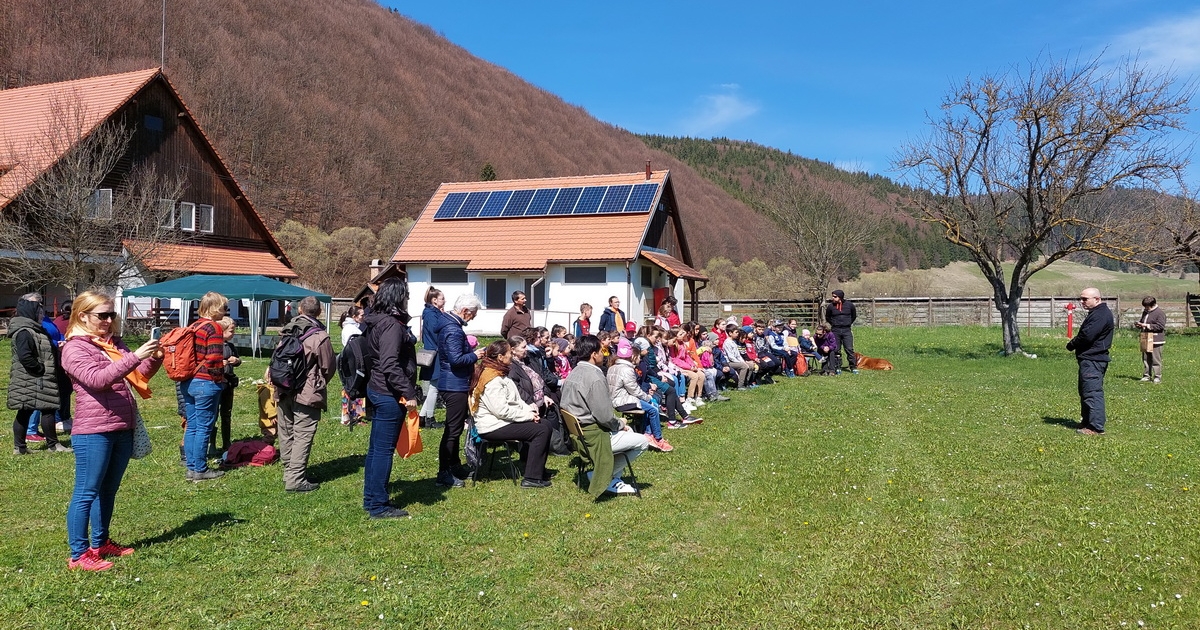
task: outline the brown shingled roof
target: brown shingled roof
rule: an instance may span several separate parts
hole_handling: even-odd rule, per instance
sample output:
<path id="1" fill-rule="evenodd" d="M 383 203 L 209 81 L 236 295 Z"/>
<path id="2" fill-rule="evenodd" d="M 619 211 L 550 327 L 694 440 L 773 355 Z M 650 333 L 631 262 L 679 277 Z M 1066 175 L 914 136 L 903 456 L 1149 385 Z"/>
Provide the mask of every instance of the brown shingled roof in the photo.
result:
<path id="1" fill-rule="evenodd" d="M 277 278 L 298 278 L 297 274 L 269 252 L 222 247 L 178 244 L 157 244 L 153 251 L 146 255 L 142 262 L 150 271 L 160 271 L 214 274 L 221 275 L 260 275 Z M 135 250 L 141 245 L 132 241 L 123 241 L 123 246 L 130 250 Z"/>
<path id="2" fill-rule="evenodd" d="M 646 250 L 640 252 L 642 256 L 654 263 L 669 273 L 675 276 L 688 279 L 708 281 L 708 277 L 703 273 L 684 263 L 676 258 L 664 253 Z"/>
<path id="3" fill-rule="evenodd" d="M 392 263 L 440 263 L 465 264 L 470 271 L 544 270 L 549 262 L 571 262 L 633 260 L 638 254 L 652 213 L 607 214 L 434 220 L 434 214 L 448 194 L 457 192 L 598 186 L 626 184 L 658 183 L 662 188 L 668 180 L 670 171 L 653 171 L 649 180 L 644 172 L 621 174 L 478 182 L 442 183 L 429 201 L 393 257 Z"/>

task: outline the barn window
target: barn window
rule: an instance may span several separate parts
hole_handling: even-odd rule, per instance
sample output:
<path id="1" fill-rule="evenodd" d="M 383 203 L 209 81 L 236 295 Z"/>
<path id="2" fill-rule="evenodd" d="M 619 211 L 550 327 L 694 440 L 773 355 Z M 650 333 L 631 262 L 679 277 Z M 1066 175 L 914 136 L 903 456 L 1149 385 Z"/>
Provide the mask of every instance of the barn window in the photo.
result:
<path id="1" fill-rule="evenodd" d="M 564 284 L 602 284 L 606 282 L 606 268 L 602 266 L 597 266 L 593 267 L 565 267 Z"/>

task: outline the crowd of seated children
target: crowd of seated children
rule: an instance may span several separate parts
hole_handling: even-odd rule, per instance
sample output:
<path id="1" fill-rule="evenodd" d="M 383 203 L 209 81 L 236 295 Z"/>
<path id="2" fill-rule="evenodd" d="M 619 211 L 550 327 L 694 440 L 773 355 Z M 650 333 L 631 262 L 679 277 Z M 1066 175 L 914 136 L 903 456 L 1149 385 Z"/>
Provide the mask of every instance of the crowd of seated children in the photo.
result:
<path id="1" fill-rule="evenodd" d="M 677 375 L 673 370 L 675 366 L 670 362 L 663 339 L 667 332 L 657 327 L 649 327 L 648 336 L 643 338 L 647 346 L 647 351 L 642 357 L 638 364 L 639 385 L 648 392 L 653 384 L 656 394 L 666 412 L 668 429 L 680 429 L 691 424 L 700 423 L 702 419 L 692 416 L 690 411 L 683 404 L 677 388 Z"/>
<path id="2" fill-rule="evenodd" d="M 771 327 L 765 331 L 770 354 L 780 362 L 783 372 L 789 377 L 795 377 L 795 368 L 798 352 L 788 345 L 784 332 L 784 323 L 777 319 L 771 322 Z"/>
<path id="3" fill-rule="evenodd" d="M 644 413 L 635 430 L 643 432 L 650 447 L 663 452 L 669 452 L 675 449 L 663 438 L 659 406 L 653 395 L 655 388 L 651 387 L 649 391 L 642 389 L 639 385 L 634 361 L 639 361 L 643 352 L 640 345 L 622 340 L 618 345 L 615 362 L 609 368 L 606 374 L 614 409 L 622 412 L 640 410 Z"/>

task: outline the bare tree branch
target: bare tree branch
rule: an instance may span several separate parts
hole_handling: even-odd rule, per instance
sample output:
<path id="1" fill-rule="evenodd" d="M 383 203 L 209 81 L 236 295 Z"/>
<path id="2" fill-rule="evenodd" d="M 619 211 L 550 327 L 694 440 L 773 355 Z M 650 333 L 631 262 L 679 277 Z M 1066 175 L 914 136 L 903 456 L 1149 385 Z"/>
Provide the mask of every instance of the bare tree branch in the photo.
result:
<path id="1" fill-rule="evenodd" d="M 1152 71 L 1129 59 L 1110 67 L 1095 59 L 1084 62 L 1037 62 L 1009 74 L 966 80 L 942 101 L 943 118 L 930 121 L 930 136 L 903 146 L 895 164 L 917 188 L 928 192 L 912 199 L 916 216 L 942 227 L 946 239 L 967 249 L 992 287 L 996 304 L 1002 316 L 1005 353 L 1021 351 L 1016 316 L 1028 277 L 1056 261 L 1076 252 L 1089 252 L 1124 261 L 1139 261 L 1154 251 L 1155 243 L 1146 236 L 1156 220 L 1152 212 L 1118 203 L 1109 192 L 1121 188 L 1152 188 L 1177 179 L 1188 162 L 1187 151 L 1173 143 L 1173 132 L 1183 129 L 1194 86 L 1178 86 L 1170 74 Z"/>

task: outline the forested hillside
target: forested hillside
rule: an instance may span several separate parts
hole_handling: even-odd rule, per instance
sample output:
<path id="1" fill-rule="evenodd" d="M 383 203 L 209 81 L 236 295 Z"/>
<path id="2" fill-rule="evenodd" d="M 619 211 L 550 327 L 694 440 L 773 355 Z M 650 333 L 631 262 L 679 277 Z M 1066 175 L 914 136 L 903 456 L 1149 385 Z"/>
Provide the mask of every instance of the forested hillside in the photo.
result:
<path id="1" fill-rule="evenodd" d="M 637 136 L 592 118 L 588 113 L 494 65 L 474 57 L 426 27 L 367 0 L 173 0 L 168 3 L 166 71 L 272 228 L 291 218 L 327 231 L 344 226 L 380 227 L 399 218 L 415 216 L 440 182 L 475 179 L 489 162 L 500 179 L 640 171 L 648 158 L 656 169 L 671 168 L 693 252 L 699 263 L 717 254 L 740 260 L 783 249 L 770 239 L 769 221 L 669 155 L 648 148 Z M 161 1 L 151 0 L 101 3 L 76 0 L 0 1 L 0 84 L 11 87 L 159 66 Z"/>
<path id="2" fill-rule="evenodd" d="M 586 112 L 496 66 L 474 57 L 423 25 L 367 0 L 171 0 L 167 6 L 165 69 L 272 229 L 291 219 L 327 233 L 347 226 L 375 230 L 416 215 L 440 182 L 477 179 L 487 163 L 501 179 L 640 171 L 648 158 L 656 169 L 671 168 L 696 265 L 720 256 L 738 262 L 757 257 L 774 265 L 794 255 L 768 219 L 756 209 L 760 196 L 774 178 L 794 177 L 821 189 L 839 188 L 868 205 L 881 216 L 880 239 L 862 252 L 865 270 L 935 266 L 958 257 L 935 235 L 897 212 L 895 202 L 905 191 L 884 177 L 850 174 L 827 165 L 749 143 L 638 136 L 595 119 Z M 0 1 L 0 87 L 7 88 L 157 66 L 160 62 L 161 1 L 152 0 L 100 3 L 78 0 Z M 361 273 L 347 269 L 345 285 L 361 283 Z"/>
<path id="3" fill-rule="evenodd" d="M 642 138 L 650 147 L 670 153 L 747 205 L 757 207 L 774 186 L 784 179 L 796 180 L 806 187 L 828 193 L 864 208 L 880 218 L 879 237 L 862 251 L 862 271 L 940 267 L 952 261 L 969 259 L 966 251 L 949 243 L 928 225 L 917 221 L 902 211 L 903 198 L 910 192 L 907 188 L 883 176 L 843 171 L 829 164 L 753 143 L 720 138 L 707 140 L 644 134 Z"/>

